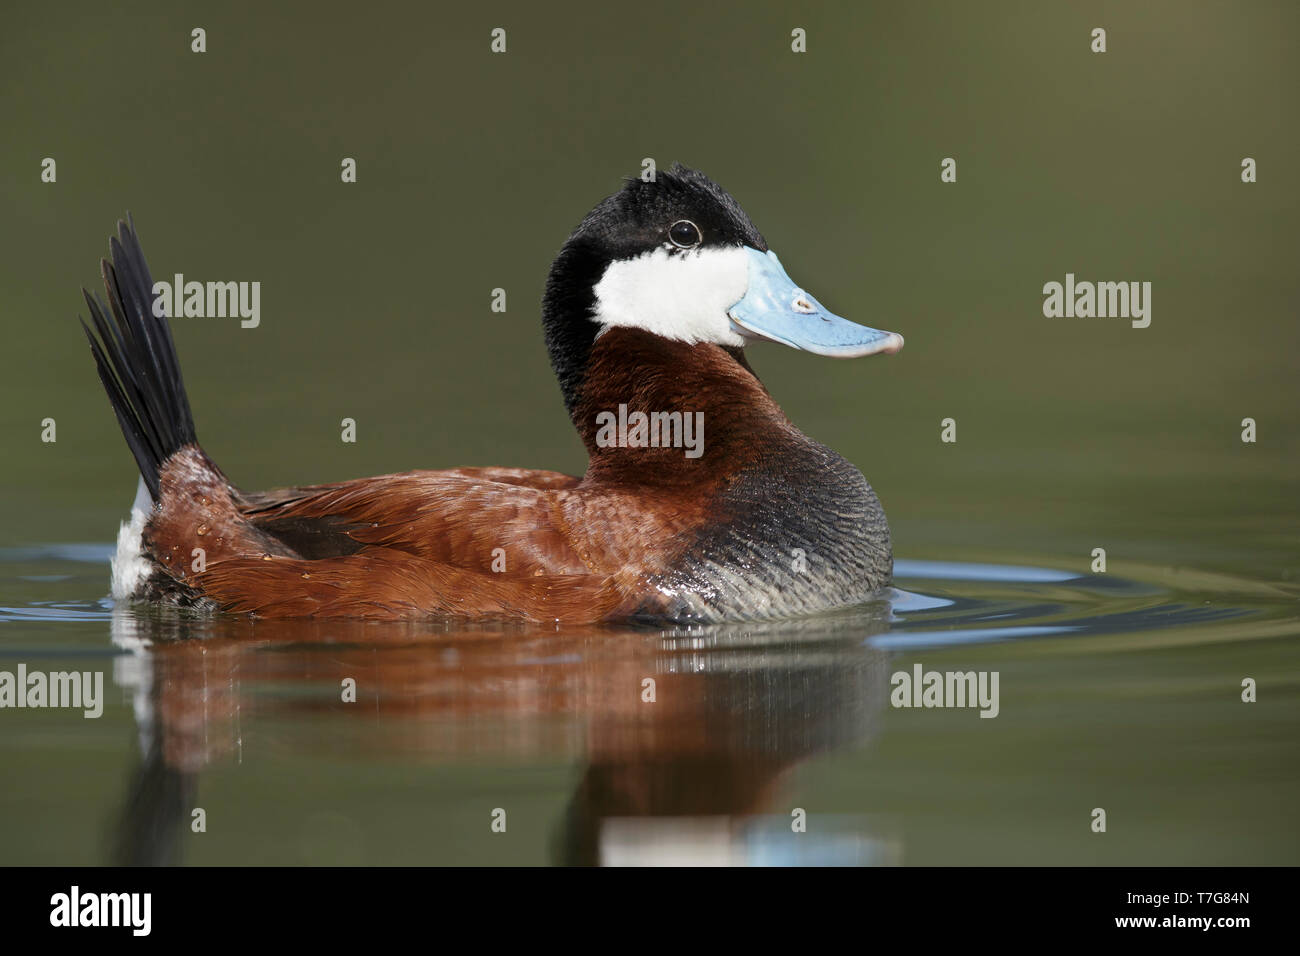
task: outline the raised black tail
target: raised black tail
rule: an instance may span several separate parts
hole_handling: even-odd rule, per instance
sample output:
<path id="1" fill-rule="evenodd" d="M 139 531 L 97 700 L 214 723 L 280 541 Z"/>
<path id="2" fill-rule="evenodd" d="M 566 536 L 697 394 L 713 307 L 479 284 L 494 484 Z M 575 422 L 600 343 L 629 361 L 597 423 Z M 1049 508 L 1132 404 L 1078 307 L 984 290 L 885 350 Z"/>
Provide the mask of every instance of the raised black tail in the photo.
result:
<path id="1" fill-rule="evenodd" d="M 181 447 L 197 442 L 193 420 L 167 318 L 154 315 L 153 283 L 130 215 L 125 223 L 118 221 L 119 236 L 110 239 L 112 262 L 101 260 L 101 270 L 109 305 L 83 289 L 98 339 L 82 321 L 100 377 L 153 501 L 159 501 L 159 472 L 164 462 Z"/>

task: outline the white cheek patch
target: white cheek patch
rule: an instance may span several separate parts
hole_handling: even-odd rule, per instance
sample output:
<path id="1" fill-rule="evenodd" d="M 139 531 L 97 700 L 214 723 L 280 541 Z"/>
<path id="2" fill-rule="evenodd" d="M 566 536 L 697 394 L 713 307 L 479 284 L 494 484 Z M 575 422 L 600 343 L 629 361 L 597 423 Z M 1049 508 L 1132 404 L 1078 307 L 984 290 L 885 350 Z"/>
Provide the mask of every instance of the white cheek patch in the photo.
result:
<path id="1" fill-rule="evenodd" d="M 604 330 L 614 326 L 639 328 L 662 337 L 691 344 L 705 342 L 742 348 L 746 341 L 734 328 L 726 312 L 745 295 L 748 287 L 748 258 L 740 246 L 671 254 L 662 248 L 630 260 L 613 261 L 595 287 L 594 319 Z"/>

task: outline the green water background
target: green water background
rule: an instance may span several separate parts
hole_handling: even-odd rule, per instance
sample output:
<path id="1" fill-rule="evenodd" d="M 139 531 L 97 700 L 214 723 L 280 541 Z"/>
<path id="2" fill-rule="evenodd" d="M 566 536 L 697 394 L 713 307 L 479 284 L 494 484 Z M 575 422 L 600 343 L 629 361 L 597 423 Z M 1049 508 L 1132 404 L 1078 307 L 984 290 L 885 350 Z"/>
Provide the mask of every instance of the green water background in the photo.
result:
<path id="1" fill-rule="evenodd" d="M 0 38 L 1 320 L 6 361 L 0 392 L 0 546 L 111 539 L 133 496 L 136 478 L 75 320 L 117 217 L 134 213 L 154 275 L 262 282 L 262 326 L 243 331 L 233 319 L 176 320 L 175 334 L 203 446 L 236 482 L 252 489 L 425 467 L 496 463 L 580 472 L 585 462 L 546 362 L 536 309 L 551 256 L 583 213 L 648 158 L 700 167 L 738 197 L 794 277 L 838 313 L 907 337 L 899 356 L 838 363 L 770 346 L 750 350 L 754 367 L 797 425 L 859 465 L 881 495 L 901 557 L 1050 565 L 1086 573 L 1092 548 L 1105 547 L 1112 574 L 1143 567 L 1195 569 L 1290 588 L 1298 569 L 1297 268 L 1300 8 L 1291 3 L 667 4 L 648 6 L 508 4 L 413 8 L 387 3 L 131 7 L 11 5 Z M 912 813 L 908 861 L 1297 862 L 1295 727 L 1300 677 L 1294 632 L 1247 643 L 1229 636 L 1149 648 L 1141 638 L 1056 652 L 1032 648 L 962 651 L 962 667 L 995 653 L 1035 690 L 1004 713 L 995 754 L 969 747 L 970 721 L 895 722 L 868 751 L 814 761 L 799 783 L 827 809 Z M 8 860 L 98 858 L 90 839 L 119 793 L 133 743 L 120 702 L 98 723 L 39 714 L 8 721 L 3 839 Z M 378 768 L 360 784 L 350 764 L 279 754 L 263 773 L 225 767 L 210 776 L 250 820 L 268 812 L 252 793 L 284 776 L 338 796 L 361 819 L 382 793 L 394 828 L 406 818 L 385 773 L 418 805 L 433 786 L 454 806 L 455 786 L 490 790 L 503 774 L 547 818 L 572 784 L 572 765 Z M 1120 319 L 1044 319 L 1041 287 L 1070 271 L 1080 279 L 1152 282 L 1152 325 L 1139 331 Z M 1063 790 L 1082 805 L 1108 786 L 1133 795 L 1146 817 L 1105 850 L 1054 829 Z M 9 654 L 107 645 L 102 626 L 28 626 L 10 630 Z M 276 851 L 268 828 L 194 849 L 194 860 L 295 859 L 297 842 Z M 445 860 L 532 859 L 531 852 L 448 840 Z M 1252 712 L 1235 700 L 1238 680 L 1256 670 L 1269 689 Z M 405 859 L 407 843 L 372 833 L 370 861 Z M 489 54 L 489 30 L 507 29 L 508 53 Z M 339 182 L 341 158 L 357 158 L 359 182 Z M 342 417 L 358 421 L 357 444 L 338 441 Z M 206 28 L 208 53 L 189 52 L 192 27 Z M 790 53 L 791 28 L 807 30 L 808 53 Z M 940 183 L 942 158 L 957 159 L 958 182 Z M 45 156 L 58 160 L 56 185 L 39 181 Z M 1240 182 L 1245 156 L 1258 160 L 1258 183 Z M 11 604 L 32 597 L 30 584 L 7 583 Z M 1090 31 L 1107 29 L 1108 52 L 1092 54 Z M 1258 442 L 1240 441 L 1242 418 L 1258 422 Z M 957 443 L 939 441 L 945 417 L 957 419 Z M 505 315 L 488 309 L 496 287 L 509 294 Z M 57 420 L 57 443 L 40 441 L 45 417 Z"/>

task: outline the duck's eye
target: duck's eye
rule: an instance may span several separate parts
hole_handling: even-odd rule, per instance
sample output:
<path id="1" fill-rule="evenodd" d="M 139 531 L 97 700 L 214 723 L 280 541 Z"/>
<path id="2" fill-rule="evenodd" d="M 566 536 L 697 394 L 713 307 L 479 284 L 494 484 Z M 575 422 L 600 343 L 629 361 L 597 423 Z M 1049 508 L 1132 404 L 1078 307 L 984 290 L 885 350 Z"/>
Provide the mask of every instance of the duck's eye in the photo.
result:
<path id="1" fill-rule="evenodd" d="M 697 246 L 703 241 L 698 227 L 693 223 L 687 220 L 678 220 L 669 227 L 669 237 L 673 244 L 681 248 L 691 248 Z"/>

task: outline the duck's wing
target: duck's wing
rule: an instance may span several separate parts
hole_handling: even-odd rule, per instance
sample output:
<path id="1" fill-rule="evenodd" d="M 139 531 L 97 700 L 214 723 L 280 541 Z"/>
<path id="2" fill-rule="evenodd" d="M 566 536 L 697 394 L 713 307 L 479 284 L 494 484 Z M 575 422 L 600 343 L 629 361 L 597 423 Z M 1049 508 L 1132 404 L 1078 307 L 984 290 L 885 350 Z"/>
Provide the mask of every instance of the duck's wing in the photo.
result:
<path id="1" fill-rule="evenodd" d="M 240 511 L 255 528 L 281 542 L 297 556 L 312 559 L 348 556 L 369 547 L 383 547 L 463 568 L 514 574 L 589 572 L 565 533 L 557 494 L 577 486 L 579 479 L 553 472 L 512 469 L 480 468 L 439 471 L 414 471 L 334 484 L 241 495 Z"/>
<path id="2" fill-rule="evenodd" d="M 186 493 L 168 495 L 145 529 L 153 552 L 168 573 L 227 610 L 271 616 L 341 616 L 395 619 L 425 614 L 538 620 L 600 620 L 622 601 L 612 576 L 588 564 L 570 538 L 562 502 L 579 480 L 554 473 L 493 469 L 409 472 L 335 484 L 255 493 L 237 492 L 194 451 L 170 462 L 162 477 L 166 487 L 183 487 Z M 202 562 L 190 561 L 201 548 Z"/>
<path id="3" fill-rule="evenodd" d="M 255 492 L 237 492 L 235 503 L 239 512 L 253 527 L 284 546 L 286 553 L 313 560 L 356 553 L 363 545 L 350 536 L 352 526 L 338 516 L 327 514 L 293 514 L 289 509 L 300 504 L 310 510 L 311 503 L 340 489 L 345 483 L 294 487 Z"/>

